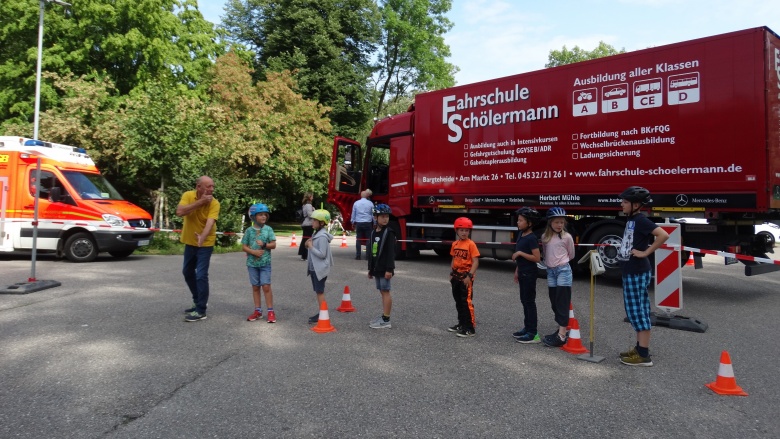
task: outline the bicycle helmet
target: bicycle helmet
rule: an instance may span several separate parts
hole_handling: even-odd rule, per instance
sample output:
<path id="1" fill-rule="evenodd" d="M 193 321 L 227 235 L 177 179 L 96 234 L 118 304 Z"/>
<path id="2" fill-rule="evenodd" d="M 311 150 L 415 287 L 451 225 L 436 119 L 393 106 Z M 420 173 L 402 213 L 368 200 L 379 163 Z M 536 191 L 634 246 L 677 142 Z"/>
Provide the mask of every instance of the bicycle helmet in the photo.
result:
<path id="1" fill-rule="evenodd" d="M 528 222 L 532 223 L 536 223 L 540 218 L 540 214 L 536 209 L 529 207 L 522 207 L 516 211 L 515 210 L 515 215 L 519 216 L 523 216 Z"/>
<path id="2" fill-rule="evenodd" d="M 464 217 L 460 217 L 455 220 L 454 224 L 454 228 L 457 229 L 472 229 L 473 225 L 472 221 L 468 218 Z"/>
<path id="3" fill-rule="evenodd" d="M 311 214 L 311 218 L 319 221 L 324 223 L 325 224 L 329 223 L 331 218 L 330 214 L 327 210 L 321 209 L 317 209 Z"/>
<path id="4" fill-rule="evenodd" d="M 652 202 L 652 199 L 650 197 L 650 192 L 646 188 L 638 186 L 631 186 L 624 190 L 619 196 L 622 199 L 624 199 L 632 203 L 636 203 L 647 204 Z"/>
<path id="5" fill-rule="evenodd" d="M 374 206 L 372 211 L 374 216 L 375 215 L 386 214 L 391 214 L 391 209 L 389 205 L 385 204 L 377 204 L 379 205 Z"/>
<path id="6" fill-rule="evenodd" d="M 547 211 L 546 216 L 548 220 L 553 218 L 560 217 L 566 217 L 566 213 L 564 209 L 561 207 L 552 207 Z"/>
<path id="7" fill-rule="evenodd" d="M 265 213 L 269 215 L 270 217 L 270 211 L 266 205 L 262 203 L 257 203 L 252 205 L 249 209 L 249 218 L 254 219 L 257 213 Z"/>

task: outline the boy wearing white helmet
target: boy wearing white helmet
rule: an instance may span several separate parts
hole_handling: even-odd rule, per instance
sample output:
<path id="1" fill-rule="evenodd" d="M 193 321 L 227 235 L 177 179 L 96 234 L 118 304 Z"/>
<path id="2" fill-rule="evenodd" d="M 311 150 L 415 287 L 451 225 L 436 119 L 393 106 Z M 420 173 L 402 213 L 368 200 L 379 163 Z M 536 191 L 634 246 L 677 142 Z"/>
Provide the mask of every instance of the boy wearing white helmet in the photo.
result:
<path id="1" fill-rule="evenodd" d="M 266 224 L 270 216 L 270 211 L 265 204 L 259 203 L 250 206 L 249 215 L 252 225 L 246 229 L 242 238 L 242 249 L 247 255 L 246 263 L 252 288 L 255 310 L 246 320 L 255 321 L 262 317 L 261 289 L 265 297 L 267 312 L 267 323 L 276 323 L 271 284 L 271 250 L 276 248 L 276 239 L 273 229 Z"/>

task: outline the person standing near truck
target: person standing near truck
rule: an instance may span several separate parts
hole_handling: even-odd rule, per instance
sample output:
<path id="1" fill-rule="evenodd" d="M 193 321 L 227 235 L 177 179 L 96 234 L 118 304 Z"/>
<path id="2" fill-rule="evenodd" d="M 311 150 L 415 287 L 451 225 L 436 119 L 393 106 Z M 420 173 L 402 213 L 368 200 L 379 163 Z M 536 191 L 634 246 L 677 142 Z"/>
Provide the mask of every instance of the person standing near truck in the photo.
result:
<path id="1" fill-rule="evenodd" d="M 176 215 L 183 218 L 183 224 L 180 240 L 185 246 L 182 272 L 186 283 L 192 295 L 193 306 L 185 311 L 185 322 L 193 322 L 206 319 L 206 311 L 209 295 L 209 286 L 208 273 L 210 260 L 216 240 L 216 231 L 215 224 L 219 216 L 220 204 L 213 196 L 215 186 L 213 180 L 205 175 L 197 178 L 195 190 L 184 192 L 176 209 Z"/>
<path id="2" fill-rule="evenodd" d="M 542 238 L 544 253 L 544 262 L 547 268 L 547 275 L 549 296 L 556 323 L 559 325 L 558 330 L 542 338 L 542 342 L 549 347 L 561 347 L 567 342 L 567 327 L 569 323 L 569 314 L 573 276 L 569 263 L 575 256 L 574 242 L 571 234 L 565 230 L 566 222 L 566 211 L 560 207 L 551 207 L 547 213 L 547 225 Z"/>
<path id="3" fill-rule="evenodd" d="M 352 209 L 351 222 L 356 232 L 356 260 L 361 260 L 361 247 L 366 245 L 366 253 L 368 257 L 369 247 L 368 239 L 373 227 L 373 204 L 370 199 L 373 193 L 370 189 L 365 189 L 361 194 L 361 199 L 355 202 Z"/>
<path id="4" fill-rule="evenodd" d="M 376 221 L 376 226 L 369 236 L 368 255 L 368 279 L 374 278 L 376 287 L 380 292 L 383 310 L 381 315 L 368 324 L 373 329 L 391 329 L 390 316 L 392 307 L 391 288 L 391 280 L 394 275 L 396 238 L 395 233 L 388 225 L 390 219 L 391 209 L 387 204 L 378 204 L 373 210 Z"/>
<path id="5" fill-rule="evenodd" d="M 315 210 L 312 204 L 313 200 L 313 193 L 307 191 L 302 198 L 302 206 L 301 211 L 302 221 L 301 225 L 302 231 L 301 243 L 298 250 L 298 254 L 302 260 L 307 261 L 308 253 L 306 242 L 312 237 L 314 230 L 312 226 L 312 219 L 311 215 Z"/>
<path id="6" fill-rule="evenodd" d="M 458 316 L 458 323 L 447 330 L 454 333 L 459 337 L 475 337 L 475 320 L 473 302 L 473 286 L 474 276 L 478 267 L 478 259 L 480 255 L 476 245 L 470 238 L 470 234 L 473 227 L 472 221 L 465 217 L 455 219 L 454 226 L 457 239 L 452 243 L 450 254 L 452 258 L 450 278 L 450 282 Z"/>
<path id="7" fill-rule="evenodd" d="M 515 249 L 511 259 L 517 263 L 514 275 L 514 282 L 519 284 L 520 299 L 523 309 L 524 316 L 523 327 L 513 335 L 518 343 L 531 344 L 541 342 L 537 332 L 538 319 L 536 303 L 537 263 L 541 261 L 538 240 L 532 229 L 540 221 L 540 215 L 535 209 L 528 207 L 522 207 L 516 211 L 518 228 L 520 233 L 516 241 Z"/>
<path id="8" fill-rule="evenodd" d="M 640 212 L 641 207 L 652 202 L 649 191 L 644 187 L 632 186 L 620 193 L 622 212 L 628 217 L 621 245 L 618 251 L 618 258 L 622 263 L 623 296 L 626 315 L 636 334 L 636 346 L 619 354 L 621 363 L 631 366 L 653 366 L 649 351 L 649 345 L 651 336 L 650 303 L 648 288 L 652 278 L 652 268 L 648 257 L 669 239 L 668 233 Z"/>

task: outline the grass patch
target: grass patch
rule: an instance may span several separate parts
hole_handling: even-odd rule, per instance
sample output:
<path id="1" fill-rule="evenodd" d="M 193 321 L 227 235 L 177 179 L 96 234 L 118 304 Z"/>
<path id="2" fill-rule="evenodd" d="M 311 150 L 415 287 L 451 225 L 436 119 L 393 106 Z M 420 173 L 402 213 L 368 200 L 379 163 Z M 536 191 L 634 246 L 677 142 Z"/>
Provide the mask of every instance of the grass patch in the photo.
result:
<path id="1" fill-rule="evenodd" d="M 184 250 L 184 245 L 180 241 L 180 234 L 176 232 L 155 232 L 154 238 L 148 246 L 139 247 L 136 251 L 137 254 L 158 255 L 182 255 Z M 218 235 L 217 243 L 214 248 L 214 254 L 221 254 L 243 251 L 240 243 L 240 239 L 238 235 Z M 295 232 L 299 237 L 302 232 L 300 225 L 295 223 L 268 223 L 274 230 L 275 235 L 279 237 L 288 237 Z"/>

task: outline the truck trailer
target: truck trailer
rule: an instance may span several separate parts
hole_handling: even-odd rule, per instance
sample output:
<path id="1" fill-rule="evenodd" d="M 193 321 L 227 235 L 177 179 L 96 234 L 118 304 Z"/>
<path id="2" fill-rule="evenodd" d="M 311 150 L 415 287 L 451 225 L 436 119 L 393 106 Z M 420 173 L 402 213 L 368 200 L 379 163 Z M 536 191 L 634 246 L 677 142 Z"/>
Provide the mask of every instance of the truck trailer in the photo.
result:
<path id="1" fill-rule="evenodd" d="M 780 39 L 771 29 L 760 27 L 616 55 L 593 60 L 419 94 L 407 112 L 376 121 L 364 145 L 341 136 L 334 139 L 328 199 L 344 213 L 347 221 L 361 190 L 370 187 L 375 201 L 392 206 L 391 226 L 399 238 L 398 256 L 407 258 L 427 249 L 448 256 L 455 217 L 468 216 L 475 224 L 472 236 L 483 256 L 501 260 L 510 258 L 517 233 L 515 211 L 522 206 L 534 207 L 541 212 L 558 205 L 569 213 L 568 228 L 578 244 L 578 256 L 596 246 L 612 279 L 621 276 L 616 247 L 621 242 L 625 220 L 621 213 L 619 195 L 627 186 L 643 186 L 651 190 L 653 202 L 643 211 L 655 222 L 673 222 L 679 217 L 707 219 L 707 224 L 681 223 L 682 246 L 765 258 L 774 250 L 764 235 L 755 235 L 753 225 L 780 218 Z M 746 276 L 773 271 L 779 266 L 743 259 Z"/>

